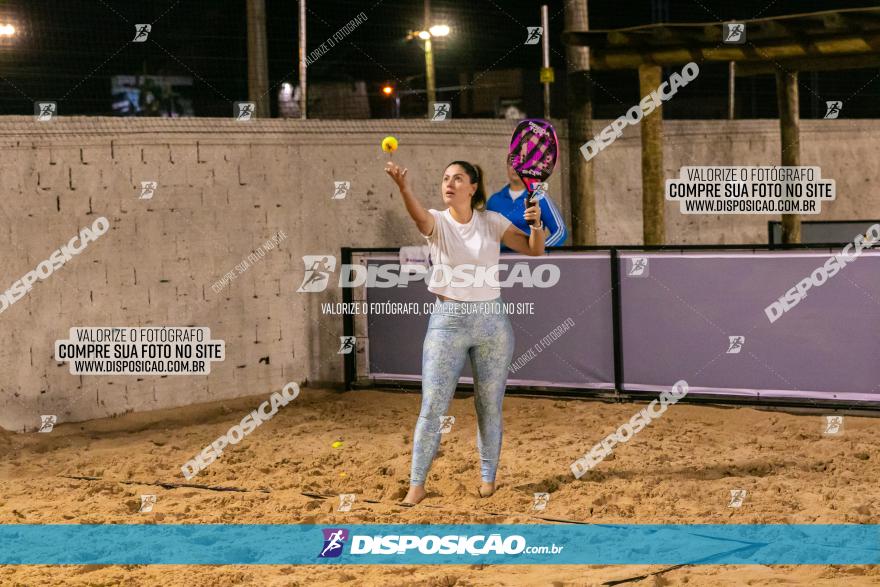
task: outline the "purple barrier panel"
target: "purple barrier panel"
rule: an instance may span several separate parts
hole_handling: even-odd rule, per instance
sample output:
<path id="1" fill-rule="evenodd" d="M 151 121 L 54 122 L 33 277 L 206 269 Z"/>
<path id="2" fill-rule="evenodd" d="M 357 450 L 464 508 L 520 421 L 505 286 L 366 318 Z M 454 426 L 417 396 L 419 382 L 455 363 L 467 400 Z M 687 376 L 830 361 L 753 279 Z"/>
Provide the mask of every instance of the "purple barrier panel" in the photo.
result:
<path id="1" fill-rule="evenodd" d="M 687 380 L 691 392 L 739 396 L 880 402 L 880 339 L 877 335 L 880 325 L 880 252 L 866 252 L 823 282 L 807 290 L 807 296 L 771 323 L 765 309 L 825 263 L 838 249 L 815 251 L 624 252 L 620 254 L 622 334 L 624 389 L 636 391 L 663 391 L 680 379 Z"/>
<path id="2" fill-rule="evenodd" d="M 542 264 L 551 264 L 559 268 L 559 282 L 550 288 L 526 287 L 518 283 L 502 289 L 502 300 L 509 304 L 532 304 L 534 314 L 509 314 L 516 339 L 512 365 L 509 371 L 508 385 L 559 387 L 585 389 L 613 389 L 612 303 L 609 252 L 577 253 L 554 252 L 539 258 L 512 254 L 502 256 L 501 264 L 527 263 L 531 270 Z M 429 316 L 423 311 L 418 315 L 369 315 L 367 321 L 367 360 L 371 381 L 398 380 L 419 381 L 421 377 L 421 352 Z M 369 288 L 365 291 L 368 304 L 384 302 L 401 304 L 414 303 L 421 309 L 435 301 L 436 297 L 428 291 L 424 281 L 410 283 L 409 287 Z M 397 256 L 368 256 L 366 264 L 398 263 Z M 460 381 L 472 383 L 470 367 L 467 361 Z M 566 332 L 550 334 L 565 323 Z M 509 272 L 499 273 L 502 282 Z"/>

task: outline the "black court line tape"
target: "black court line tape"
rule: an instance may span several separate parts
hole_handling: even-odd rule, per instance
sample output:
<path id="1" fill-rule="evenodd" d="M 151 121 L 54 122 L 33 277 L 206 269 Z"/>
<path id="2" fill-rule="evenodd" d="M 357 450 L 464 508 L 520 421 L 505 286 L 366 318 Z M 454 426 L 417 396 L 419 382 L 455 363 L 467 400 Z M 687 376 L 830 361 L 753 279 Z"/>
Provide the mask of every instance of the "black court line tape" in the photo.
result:
<path id="1" fill-rule="evenodd" d="M 636 581 L 640 581 L 651 576 L 657 576 L 672 570 L 692 565 L 686 564 L 678 564 L 655 572 L 637 576 L 630 577 L 625 579 L 613 580 L 607 581 L 601 584 L 604 586 L 613 586 Z"/>
<path id="2" fill-rule="evenodd" d="M 142 485 L 159 486 L 166 489 L 187 488 L 203 489 L 207 490 L 225 492 L 244 492 L 242 493 L 254 492 L 271 493 L 271 490 L 264 488 L 260 488 L 252 490 L 233 487 L 221 486 L 211 486 L 202 484 L 162 482 L 158 481 L 151 482 L 143 481 L 107 479 L 100 477 L 59 475 L 59 477 L 77 480 L 115 482 L 128 485 Z"/>
<path id="3" fill-rule="evenodd" d="M 744 545 L 725 552 L 717 553 L 686 563 L 670 566 L 655 572 L 643 575 L 630 577 L 625 579 L 613 580 L 608 581 L 601 584 L 611 586 L 636 581 L 642 580 L 650 576 L 658 575 L 680 568 L 710 562 L 714 559 L 743 551 L 753 551 L 767 545 L 766 543 L 750 543 L 742 541 L 733 540 L 733 542 L 739 543 Z M 703 537 L 716 538 L 711 536 L 705 536 Z"/>
<path id="4" fill-rule="evenodd" d="M 102 477 L 84 476 L 58 475 L 58 477 L 76 480 L 115 482 L 128 485 L 137 485 L 158 486 L 166 489 L 189 488 L 221 492 L 260 493 L 272 493 L 271 488 L 244 489 L 244 488 L 187 483 L 179 483 L 155 481 L 151 482 L 132 480 L 107 479 Z M 487 510 L 471 510 L 467 512 L 448 508 L 443 506 L 421 503 L 416 506 L 422 509 L 429 509 L 458 516 L 472 514 L 497 517 L 523 516 L 535 520 L 560 524 L 592 525 L 613 526 L 617 524 L 601 523 L 563 518 L 539 516 L 525 512 L 514 512 L 506 511 L 502 512 Z M 360 503 L 366 503 L 392 506 L 408 510 L 413 508 L 401 506 L 399 502 L 394 502 L 371 499 L 360 499 Z M 314 499 L 328 500 L 337 498 L 338 494 L 323 494 L 311 492 L 300 492 L 300 495 Z M 746 548 L 752 548 L 761 544 L 744 543 Z"/>
<path id="5" fill-rule="evenodd" d="M 568 524 L 595 525 L 595 523 L 575 520 L 537 516 L 531 514 L 520 512 L 496 512 L 484 510 L 476 510 L 469 513 L 474 513 L 482 515 L 505 517 L 516 516 L 526 516 L 533 519 L 557 523 Z M 420 503 L 413 507 L 427 508 L 457 515 L 466 515 L 460 511 L 454 510 L 442 506 Z M 397 502 L 385 502 L 377 500 L 373 500 L 363 499 L 362 502 L 397 506 L 408 510 L 413 508 L 406 506 L 402 506 Z M 301 495 L 318 499 L 333 499 L 338 495 L 311 493 L 301 493 Z"/>

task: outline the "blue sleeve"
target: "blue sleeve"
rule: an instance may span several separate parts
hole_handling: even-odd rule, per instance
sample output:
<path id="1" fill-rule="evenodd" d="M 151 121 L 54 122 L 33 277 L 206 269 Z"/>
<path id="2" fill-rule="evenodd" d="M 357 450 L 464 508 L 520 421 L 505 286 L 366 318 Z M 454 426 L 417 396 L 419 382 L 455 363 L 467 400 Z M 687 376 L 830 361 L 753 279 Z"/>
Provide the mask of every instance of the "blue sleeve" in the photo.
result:
<path id="1" fill-rule="evenodd" d="M 503 189 L 493 194 L 489 197 L 486 205 L 486 209 L 500 213 L 500 201 L 499 197 Z"/>
<path id="2" fill-rule="evenodd" d="M 550 233 L 545 240 L 545 246 L 562 246 L 567 238 L 567 232 L 563 218 L 561 213 L 549 197 L 545 196 L 541 201 L 542 220 L 547 226 Z"/>

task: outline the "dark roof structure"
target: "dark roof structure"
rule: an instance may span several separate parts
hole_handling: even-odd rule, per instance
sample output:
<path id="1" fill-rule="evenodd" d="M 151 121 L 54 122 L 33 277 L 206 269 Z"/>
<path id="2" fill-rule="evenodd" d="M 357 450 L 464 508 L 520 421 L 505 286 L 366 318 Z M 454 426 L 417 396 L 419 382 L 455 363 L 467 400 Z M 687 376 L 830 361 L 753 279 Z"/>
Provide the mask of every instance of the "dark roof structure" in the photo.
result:
<path id="1" fill-rule="evenodd" d="M 740 44 L 727 43 L 723 38 L 725 28 L 722 22 L 698 23 L 665 23 L 613 30 L 565 31 L 562 38 L 565 44 L 590 47 L 591 68 L 597 70 L 631 69 L 647 64 L 665 66 L 696 62 L 736 62 L 736 75 L 772 74 L 779 69 L 794 71 L 839 70 L 880 66 L 880 7 L 838 10 L 738 21 L 745 26 L 745 40 Z"/>

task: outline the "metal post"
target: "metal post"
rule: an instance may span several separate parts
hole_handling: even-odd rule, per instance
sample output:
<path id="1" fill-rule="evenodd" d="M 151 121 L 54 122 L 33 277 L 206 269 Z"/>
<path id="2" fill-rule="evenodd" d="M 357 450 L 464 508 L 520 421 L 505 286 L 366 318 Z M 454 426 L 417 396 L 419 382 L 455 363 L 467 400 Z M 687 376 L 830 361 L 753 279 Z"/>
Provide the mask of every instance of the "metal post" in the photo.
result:
<path id="1" fill-rule="evenodd" d="M 781 166 L 800 166 L 799 133 L 799 105 L 798 76 L 797 72 L 787 72 L 777 71 L 776 77 L 777 87 L 777 98 L 780 121 L 781 141 Z M 800 217 L 795 214 L 782 214 L 782 244 L 801 243 L 801 224 Z"/>
<path id="2" fill-rule="evenodd" d="M 542 62 L 543 68 L 548 69 L 550 66 L 549 28 L 548 5 L 542 5 L 541 8 L 542 44 Z M 544 118 L 550 120 L 550 84 L 548 80 L 543 83 L 544 97 Z"/>
<path id="3" fill-rule="evenodd" d="M 343 355 L 344 390 L 351 390 L 357 379 L 357 351 L 355 348 L 352 352 Z M 343 313 L 343 336 L 356 336 L 354 315 L 350 313 Z M 343 308 L 351 308 L 353 299 L 353 290 L 349 287 L 342 287 Z M 343 267 L 352 266 L 352 249 L 344 246 L 341 250 L 341 260 Z"/>
<path id="4" fill-rule="evenodd" d="M 611 248 L 610 253 L 611 285 L 612 293 L 612 333 L 613 355 L 613 374 L 615 394 L 619 399 L 620 393 L 624 391 L 624 363 L 622 339 L 622 331 L 620 271 L 620 260 L 617 248 Z"/>
<path id="5" fill-rule="evenodd" d="M 596 245 L 596 217 L 593 166 L 592 160 L 588 161 L 581 154 L 580 147 L 592 137 L 592 83 L 590 77 L 590 56 L 588 47 L 568 45 L 566 49 L 566 58 L 568 77 L 567 107 L 568 111 L 568 150 L 570 194 L 572 227 L 572 245 Z M 587 0 L 568 0 L 565 5 L 565 30 L 589 30 Z"/>
<path id="6" fill-rule="evenodd" d="M 307 65 L 306 26 L 307 22 L 306 17 L 306 0 L 299 0 L 299 74 L 300 96 L 300 110 L 302 119 L 307 119 Z"/>
<path id="7" fill-rule="evenodd" d="M 653 112 L 643 118 L 641 125 L 642 190 L 643 202 L 643 236 L 645 245 L 660 245 L 665 243 L 665 206 L 663 168 L 662 106 L 658 106 Z M 645 97 L 661 85 L 662 69 L 659 65 L 644 64 L 639 67 L 640 95 Z"/>
<path id="8" fill-rule="evenodd" d="M 265 0 L 247 0 L 247 27 L 248 49 L 248 89 L 249 101 L 256 103 L 256 115 L 261 118 L 269 116 L 268 77 Z"/>

